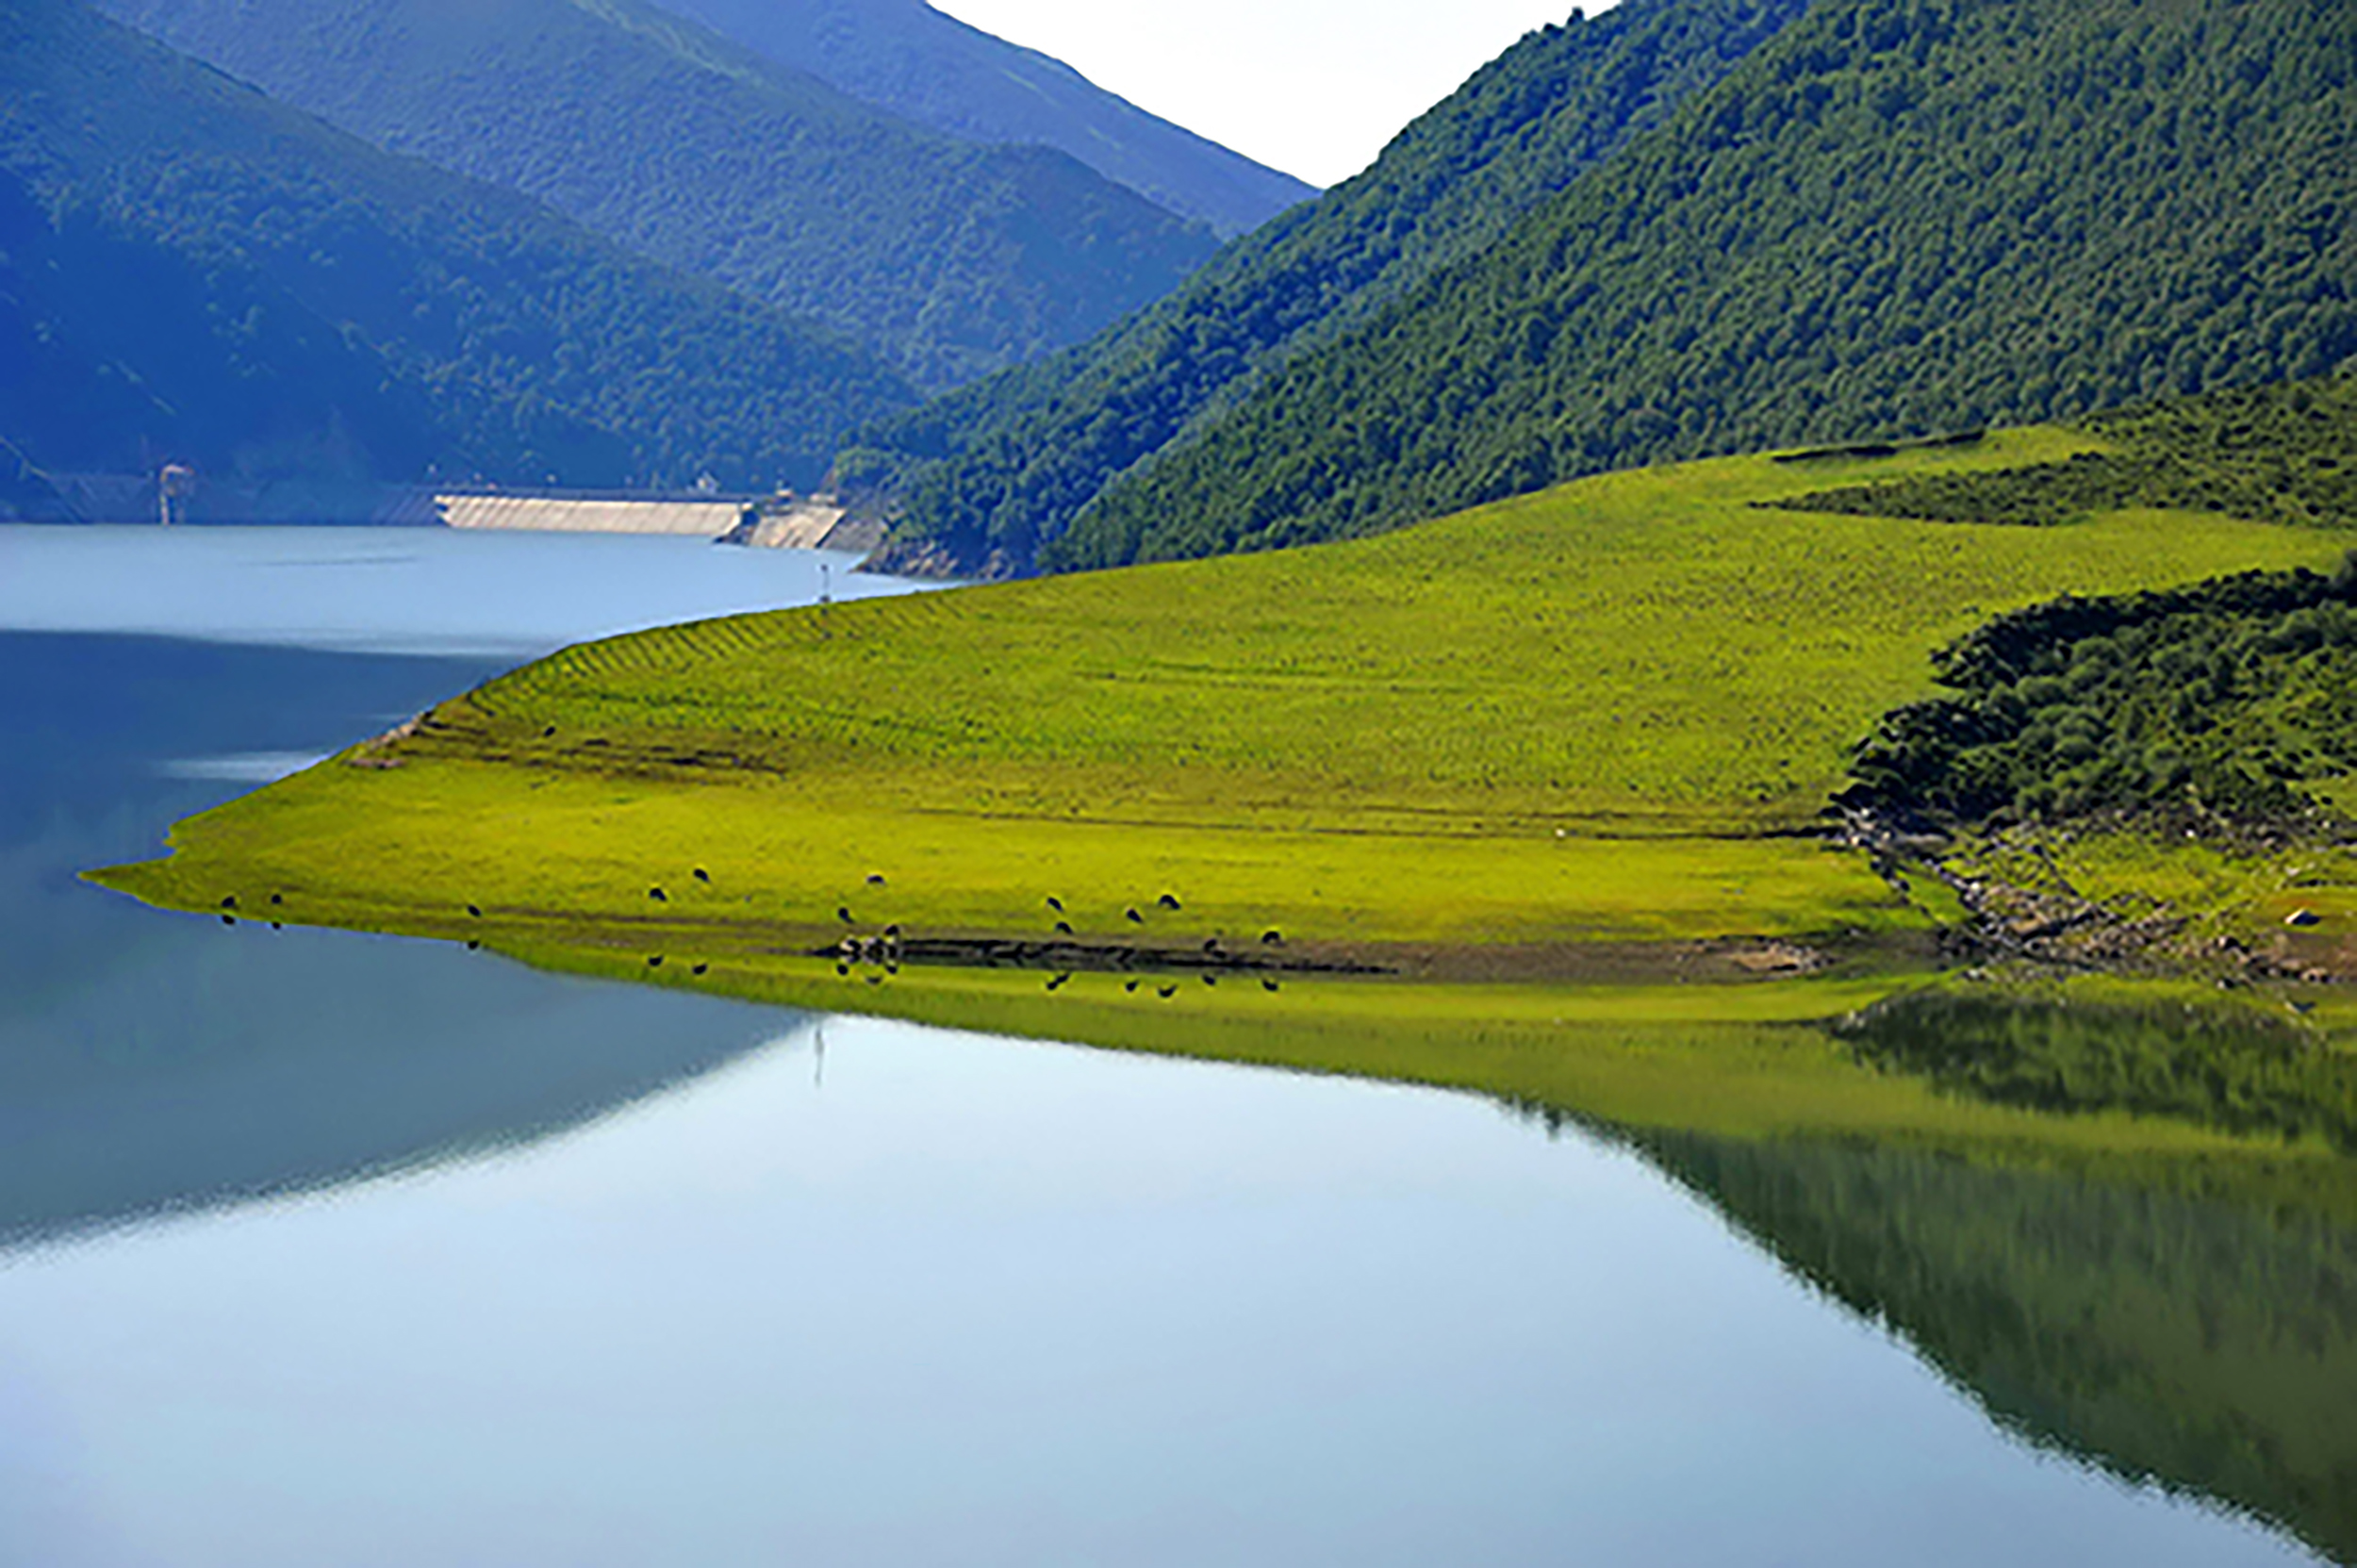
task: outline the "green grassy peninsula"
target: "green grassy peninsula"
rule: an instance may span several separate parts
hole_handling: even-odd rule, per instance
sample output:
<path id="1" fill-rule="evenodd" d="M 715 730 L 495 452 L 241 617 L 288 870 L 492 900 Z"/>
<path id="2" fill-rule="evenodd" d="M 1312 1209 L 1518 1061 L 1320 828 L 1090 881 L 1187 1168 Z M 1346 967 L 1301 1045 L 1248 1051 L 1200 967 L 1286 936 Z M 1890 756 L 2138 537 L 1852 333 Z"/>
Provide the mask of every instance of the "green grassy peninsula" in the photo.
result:
<path id="1" fill-rule="evenodd" d="M 2032 427 L 1939 446 L 1726 459 L 1601 476 L 1388 536 L 1306 550 L 728 619 L 577 646 L 440 704 L 415 723 L 177 828 L 169 859 L 98 873 L 106 883 L 176 908 L 491 941 L 612 947 L 635 953 L 807 952 L 845 937 L 1023 945 L 1000 954 L 1049 968 L 1205 960 L 1368 968 L 1445 979 L 1684 978 L 1813 967 L 1858 946 L 1904 949 L 1959 915 L 1949 888 L 1829 839 L 1822 816 L 1880 715 L 1934 693 L 1933 652 L 1996 616 L 2055 597 L 2174 586 L 2247 569 L 2332 569 L 2347 547 L 2338 530 L 2139 505 L 2042 528 L 1800 510 L 1783 503 L 1835 489 L 2057 464 L 2106 446 L 2091 433 Z"/>

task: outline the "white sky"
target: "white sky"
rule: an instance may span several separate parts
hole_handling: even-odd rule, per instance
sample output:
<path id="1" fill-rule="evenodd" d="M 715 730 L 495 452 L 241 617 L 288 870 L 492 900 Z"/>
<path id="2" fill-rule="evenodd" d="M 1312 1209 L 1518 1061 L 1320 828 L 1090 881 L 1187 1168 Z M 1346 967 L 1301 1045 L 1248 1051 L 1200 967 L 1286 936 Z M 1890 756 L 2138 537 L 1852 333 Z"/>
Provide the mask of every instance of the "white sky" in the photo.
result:
<path id="1" fill-rule="evenodd" d="M 931 0 L 935 7 L 976 26 L 1060 58 L 1098 84 L 1165 118 L 1316 185 L 1336 183 L 1363 168 L 1397 131 L 1525 32 L 1569 16 L 1575 0 Z M 1607 8 L 1600 0 L 1585 0 L 1590 15 Z"/>

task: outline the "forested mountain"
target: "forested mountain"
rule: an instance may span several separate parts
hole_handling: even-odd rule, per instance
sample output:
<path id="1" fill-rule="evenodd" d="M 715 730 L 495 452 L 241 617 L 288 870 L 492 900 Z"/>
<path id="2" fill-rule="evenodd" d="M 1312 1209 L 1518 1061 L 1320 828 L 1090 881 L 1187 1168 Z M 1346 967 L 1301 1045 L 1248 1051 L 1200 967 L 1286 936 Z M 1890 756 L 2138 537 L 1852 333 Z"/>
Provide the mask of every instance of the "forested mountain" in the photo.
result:
<path id="1" fill-rule="evenodd" d="M 935 129 L 979 141 L 1043 144 L 1058 148 L 1175 213 L 1206 223 L 1224 238 L 1244 232 L 1316 192 L 1314 188 L 1162 119 L 1096 86 L 1063 62 L 985 33 L 916 0 L 660 0 L 666 6 L 785 64 L 809 72 L 849 94 Z"/>
<path id="2" fill-rule="evenodd" d="M 1438 273 L 1347 337 L 1287 364 L 1196 439 L 1115 484 L 1041 553 L 1049 567 L 1073 568 L 1290 544 L 1381 529 L 1604 469 L 1711 453 L 2069 415 L 2156 395 L 2324 372 L 2357 353 L 2357 10 L 2331 0 L 1821 0 L 1734 71 L 1534 212 L 1498 245 Z"/>
<path id="3" fill-rule="evenodd" d="M 936 390 L 1076 340 L 1164 292 L 1214 250 L 1212 235 L 1048 147 L 981 146 L 905 122 L 674 15 L 629 0 L 103 0 L 114 15 L 376 145 L 530 195 L 617 241 L 790 312 L 811 315 L 871 344 L 918 385 Z"/>
<path id="4" fill-rule="evenodd" d="M 12 0 L 0 10 L 0 437 L 40 469 L 144 469 L 173 458 L 219 475 L 415 478 L 440 472 L 589 484 L 716 477 L 741 485 L 816 479 L 837 432 L 914 396 L 897 376 L 832 334 L 628 255 L 521 198 L 378 152 L 68 0 Z"/>
<path id="5" fill-rule="evenodd" d="M 1367 172 L 1231 245 L 1172 296 L 1058 358 L 1007 372 L 863 434 L 843 473 L 901 491 L 909 507 L 891 557 L 965 572 L 1025 570 L 1038 539 L 1055 535 L 1110 482 L 1238 396 L 1271 364 L 1339 334 L 1438 269 L 1493 245 L 1526 213 L 1725 74 L 1802 10 L 1805 0 L 1627 0 L 1608 13 L 1531 34 L 1405 130 Z"/>

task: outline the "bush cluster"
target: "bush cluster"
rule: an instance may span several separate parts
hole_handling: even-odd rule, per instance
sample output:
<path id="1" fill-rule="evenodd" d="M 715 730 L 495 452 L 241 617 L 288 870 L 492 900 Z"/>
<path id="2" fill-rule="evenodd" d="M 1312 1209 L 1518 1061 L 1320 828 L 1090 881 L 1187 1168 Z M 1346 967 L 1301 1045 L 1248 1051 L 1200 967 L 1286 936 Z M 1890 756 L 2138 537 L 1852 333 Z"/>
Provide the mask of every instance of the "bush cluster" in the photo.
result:
<path id="1" fill-rule="evenodd" d="M 2334 572 L 2246 573 L 2178 590 L 2098 599 L 2067 598 L 1999 618 L 1940 652 L 1937 677 L 1956 693 L 1889 713 L 1857 751 L 1849 803 L 1909 810 L 1953 822 L 2185 817 L 2268 833 L 2315 825 L 2320 810 L 2301 785 L 2357 773 L 2357 551 Z"/>

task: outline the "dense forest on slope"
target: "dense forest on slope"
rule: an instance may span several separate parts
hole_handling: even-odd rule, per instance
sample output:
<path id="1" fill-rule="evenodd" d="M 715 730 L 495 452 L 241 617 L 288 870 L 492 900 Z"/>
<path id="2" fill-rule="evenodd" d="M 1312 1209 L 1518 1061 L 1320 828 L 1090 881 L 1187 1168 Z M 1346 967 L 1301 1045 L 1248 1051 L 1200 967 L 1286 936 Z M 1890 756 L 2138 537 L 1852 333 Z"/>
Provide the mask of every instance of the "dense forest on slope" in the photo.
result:
<path id="1" fill-rule="evenodd" d="M 1194 422 L 1231 402 L 1271 364 L 1335 335 L 1441 267 L 1495 243 L 1520 217 L 1726 71 L 1801 10 L 1804 0 L 1629 0 L 1604 15 L 1531 34 L 1405 130 L 1368 171 L 1228 248 L 1172 296 L 1066 355 L 1006 373 L 865 433 L 842 464 L 845 478 L 899 491 L 907 514 L 886 558 L 997 574 L 1029 569 L 1037 541 L 1056 534 L 1112 481 L 1180 437 Z"/>
<path id="2" fill-rule="evenodd" d="M 421 477 L 426 470 L 598 484 L 694 477 L 704 470 L 734 485 L 816 478 L 835 432 L 911 397 L 899 379 L 829 334 L 619 252 L 528 202 L 371 149 L 66 0 L 17 0 L 0 13 L 0 433 L 44 469 L 143 468 L 170 456 L 219 474 L 332 473 L 374 478 Z"/>
<path id="3" fill-rule="evenodd" d="M 1207 223 L 1222 237 L 1240 235 L 1316 192 L 1314 188 L 1162 119 L 1093 84 L 1065 63 L 980 30 L 916 0 L 659 0 L 666 6 L 776 59 L 919 124 L 982 142 L 1044 144 L 1057 148 L 1175 213 Z"/>
<path id="4" fill-rule="evenodd" d="M 1478 256 L 1444 271 L 1345 339 L 1291 362 L 1202 436 L 1113 487 L 1042 553 L 1063 569 L 1283 545 L 1382 529 L 1590 472 L 1665 458 L 2068 415 L 2164 394 L 2325 372 L 2357 354 L 2357 10 L 2322 0 L 1822 0 L 1656 132 L 1633 141 Z"/>
<path id="5" fill-rule="evenodd" d="M 938 389 L 1078 339 L 1164 292 L 1213 251 L 1213 236 L 1047 147 L 983 147 L 912 124 L 638 0 L 106 0 L 104 9 L 378 146 L 525 193 L 626 246 L 790 312 L 810 315 L 878 349 L 916 384 Z"/>
<path id="6" fill-rule="evenodd" d="M 2167 508 L 2210 511 L 2266 521 L 2357 528 L 2357 375 L 2344 375 L 2164 402 L 2077 421 L 2077 427 L 2106 440 L 2113 450 L 2077 454 L 2067 461 L 1985 472 L 1929 475 L 1893 483 L 1849 487 L 1774 503 L 1778 508 L 2021 526 L 2055 526 L 2103 509 Z"/>

